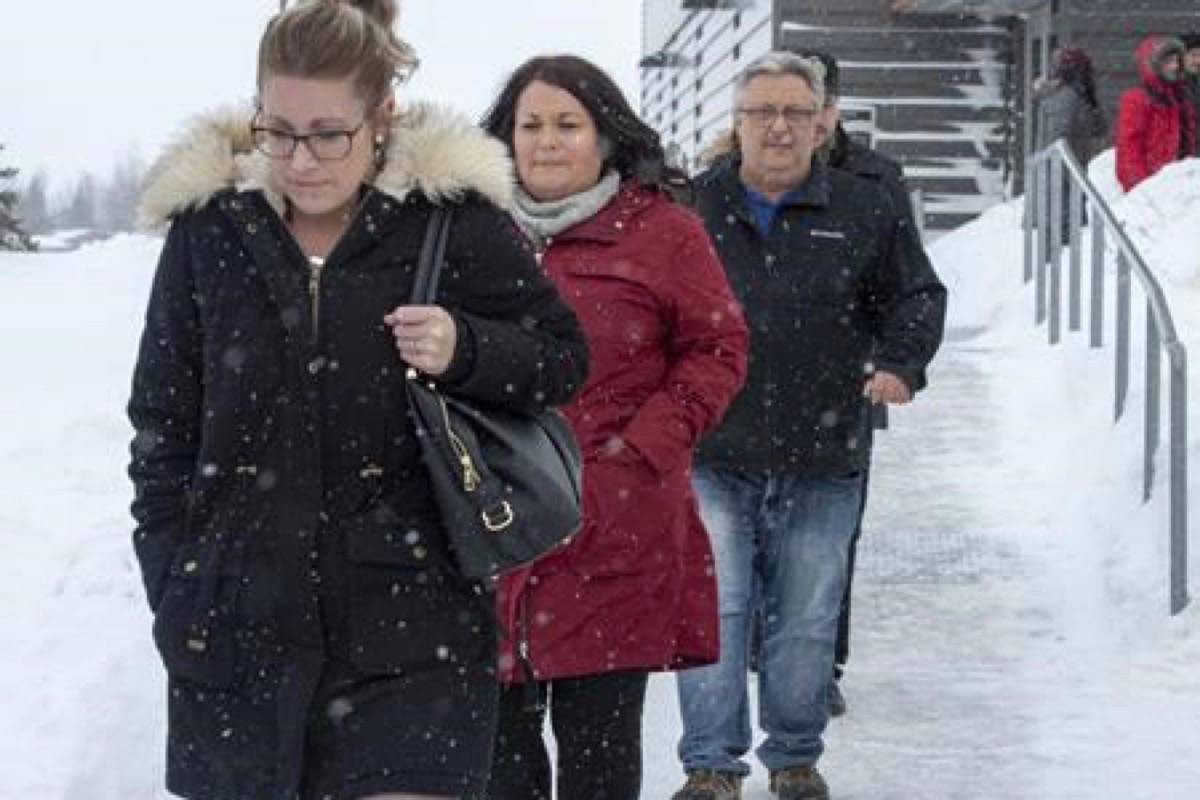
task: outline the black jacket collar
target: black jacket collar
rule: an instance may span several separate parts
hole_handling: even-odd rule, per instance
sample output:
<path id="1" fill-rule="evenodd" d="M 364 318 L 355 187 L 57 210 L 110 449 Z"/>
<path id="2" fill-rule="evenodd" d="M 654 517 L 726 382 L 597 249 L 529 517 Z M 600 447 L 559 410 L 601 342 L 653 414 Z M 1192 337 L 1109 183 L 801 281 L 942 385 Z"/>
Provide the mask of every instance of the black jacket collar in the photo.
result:
<path id="1" fill-rule="evenodd" d="M 746 203 L 744 195 L 745 185 L 740 177 L 741 159 L 739 155 L 730 155 L 714 164 L 698 181 L 701 186 L 711 183 L 719 185 L 721 189 L 727 192 L 735 213 L 752 222 L 753 218 Z M 789 199 L 787 205 L 791 207 L 824 209 L 830 204 L 831 190 L 828 167 L 814 159 L 809 177 L 797 187 L 799 194 Z"/>

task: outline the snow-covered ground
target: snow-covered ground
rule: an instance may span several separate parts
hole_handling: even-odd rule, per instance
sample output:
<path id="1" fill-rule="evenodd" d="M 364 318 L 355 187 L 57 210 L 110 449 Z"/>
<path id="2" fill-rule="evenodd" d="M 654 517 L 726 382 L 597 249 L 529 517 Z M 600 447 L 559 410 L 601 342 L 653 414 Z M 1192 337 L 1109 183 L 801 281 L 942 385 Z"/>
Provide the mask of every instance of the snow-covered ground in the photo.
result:
<path id="1" fill-rule="evenodd" d="M 1152 502 L 1140 503 L 1141 374 L 1135 358 L 1129 415 L 1113 425 L 1111 351 L 1092 351 L 1078 334 L 1052 349 L 1032 322 L 1032 291 L 1020 281 L 1020 203 L 1000 206 L 933 245 L 934 258 L 952 293 L 951 337 L 931 372 L 931 387 L 914 406 L 893 414 L 892 430 L 880 437 L 856 595 L 854 654 L 845 684 L 851 713 L 831 725 L 823 767 L 839 800 L 1089 800 L 1100 797 L 1194 800 L 1200 793 L 1200 602 L 1176 617 L 1168 617 L 1165 461 Z M 163 683 L 128 539 L 125 401 L 137 334 L 159 240 L 126 236 L 66 254 L 0 255 L 0 473 L 5 495 L 0 507 L 0 709 L 0 800 L 145 800 L 162 796 Z M 1163 277 L 1179 331 L 1194 359 L 1200 355 L 1200 160 L 1174 166 L 1115 204 Z M 668 798 L 682 779 L 673 753 L 679 727 L 671 678 L 654 679 L 646 715 L 646 799 Z M 1191 593 L 1200 595 L 1200 508 L 1191 508 Z M 1200 422 L 1191 419 L 1191 499 L 1200 501 Z M 766 777 L 758 766 L 746 786 L 746 800 L 767 800 Z M 1192 406 L 1200 406 L 1200 365 L 1190 369 Z"/>

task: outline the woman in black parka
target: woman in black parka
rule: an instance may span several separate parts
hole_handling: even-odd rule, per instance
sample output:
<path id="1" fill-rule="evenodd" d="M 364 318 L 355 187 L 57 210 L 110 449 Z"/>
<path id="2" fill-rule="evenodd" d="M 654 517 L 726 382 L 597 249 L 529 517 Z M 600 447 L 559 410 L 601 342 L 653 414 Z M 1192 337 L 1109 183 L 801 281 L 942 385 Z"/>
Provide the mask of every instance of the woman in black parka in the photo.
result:
<path id="1" fill-rule="evenodd" d="M 414 366 L 452 392 L 482 404 L 529 411 L 564 402 L 586 377 L 586 349 L 576 320 L 538 268 L 532 253 L 503 210 L 511 195 L 511 167 L 504 148 L 463 119 L 424 105 L 396 106 L 392 86 L 416 61 L 392 31 L 394 0 L 311 0 L 273 18 L 260 44 L 257 107 L 201 117 L 153 168 L 143 200 L 144 216 L 170 225 L 151 295 L 130 401 L 136 549 L 154 616 L 154 637 L 169 675 L 167 786 L 174 793 L 197 800 L 260 800 L 458 797 L 475 790 L 487 773 L 496 706 L 496 634 L 488 589 L 456 575 L 404 400 L 405 369 Z M 406 306 L 427 219 L 435 203 L 455 206 L 439 306 Z"/>

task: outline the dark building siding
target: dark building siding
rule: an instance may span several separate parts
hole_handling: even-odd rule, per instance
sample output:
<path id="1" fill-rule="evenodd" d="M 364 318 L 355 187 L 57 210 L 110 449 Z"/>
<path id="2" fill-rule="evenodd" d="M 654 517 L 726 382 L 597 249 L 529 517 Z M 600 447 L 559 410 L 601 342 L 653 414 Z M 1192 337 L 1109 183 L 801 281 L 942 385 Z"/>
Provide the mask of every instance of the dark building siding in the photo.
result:
<path id="1" fill-rule="evenodd" d="M 1081 47 L 1089 53 L 1095 66 L 1098 98 L 1110 122 L 1111 128 L 1115 128 L 1117 107 L 1121 93 L 1138 82 L 1133 53 L 1138 43 L 1148 34 L 1178 35 L 1189 30 L 1200 30 L 1200 0 L 1060 0 L 1047 7 L 1049 32 L 1048 48 L 1069 45 Z M 1028 21 L 1018 23 L 1015 29 L 1016 40 L 1015 49 L 1020 56 L 1024 52 L 1026 35 L 1032 37 L 1034 56 L 1030 74 L 1042 73 L 1042 23 L 1032 16 Z M 1020 148 L 1012 156 L 1018 169 L 1014 183 L 1016 191 L 1022 191 L 1023 153 Z M 1021 130 L 1016 142 L 1023 142 L 1023 115 L 1017 114 L 1015 122 Z M 1017 67 L 1022 76 L 1019 86 L 1027 86 L 1029 82 L 1023 78 L 1025 67 L 1019 57 Z"/>
<path id="2" fill-rule="evenodd" d="M 1097 70 L 1097 83 L 1101 104 L 1114 113 L 1121 91 L 1137 82 L 1132 52 L 1143 37 L 1150 34 L 1179 35 L 1190 30 L 1200 30 L 1200 0 L 1157 0 L 1152 3 L 1133 0 L 1075 0 L 1060 4 L 1064 7 L 1057 13 L 1054 26 L 1062 42 L 1082 46 L 1092 54 Z"/>
<path id="3" fill-rule="evenodd" d="M 989 21 L 963 14 L 888 14 L 877 0 L 832 0 L 825 2 L 782 0 L 776 3 L 777 46 L 792 50 L 823 49 L 840 60 L 842 104 L 850 131 L 902 162 L 911 185 L 923 191 L 929 229 L 950 229 L 976 216 L 982 209 L 1004 198 L 1012 145 L 1015 90 L 1012 73 L 1013 25 L 1006 19 Z"/>

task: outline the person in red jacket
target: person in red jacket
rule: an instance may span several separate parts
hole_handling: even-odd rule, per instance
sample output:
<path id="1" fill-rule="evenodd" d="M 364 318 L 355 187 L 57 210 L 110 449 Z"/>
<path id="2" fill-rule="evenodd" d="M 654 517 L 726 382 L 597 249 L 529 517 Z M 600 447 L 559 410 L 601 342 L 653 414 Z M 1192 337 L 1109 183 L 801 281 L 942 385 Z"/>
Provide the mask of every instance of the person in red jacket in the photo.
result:
<path id="1" fill-rule="evenodd" d="M 1128 191 L 1173 161 L 1189 157 L 1196 151 L 1197 133 L 1196 111 L 1187 97 L 1183 74 L 1184 46 L 1180 40 L 1169 37 L 1148 37 L 1136 49 L 1136 60 L 1142 84 L 1126 91 L 1120 99 L 1117 140 L 1117 177 L 1123 188 Z"/>
<path id="2" fill-rule="evenodd" d="M 534 244 L 543 267 L 580 318 L 591 355 L 589 379 L 573 404 L 563 407 L 584 452 L 584 523 L 569 544 L 499 582 L 497 604 L 508 638 L 500 644 L 501 711 L 488 800 L 550 800 L 551 766 L 541 731 L 547 703 L 557 745 L 557 799 L 638 798 L 641 786 L 641 716 L 649 672 L 712 664 L 720 654 L 714 560 L 689 479 L 693 450 L 701 436 L 717 423 L 745 379 L 749 334 L 721 263 L 699 217 L 670 198 L 685 177 L 666 167 L 659 135 L 637 117 L 611 78 L 587 60 L 565 55 L 532 59 L 513 74 L 484 120 L 484 128 L 507 143 L 515 158 L 519 183 L 513 215 Z"/>

